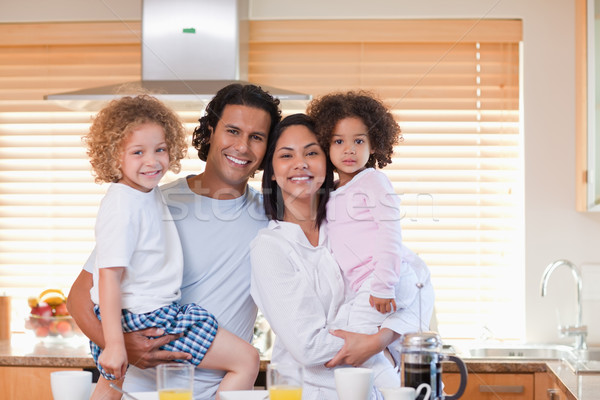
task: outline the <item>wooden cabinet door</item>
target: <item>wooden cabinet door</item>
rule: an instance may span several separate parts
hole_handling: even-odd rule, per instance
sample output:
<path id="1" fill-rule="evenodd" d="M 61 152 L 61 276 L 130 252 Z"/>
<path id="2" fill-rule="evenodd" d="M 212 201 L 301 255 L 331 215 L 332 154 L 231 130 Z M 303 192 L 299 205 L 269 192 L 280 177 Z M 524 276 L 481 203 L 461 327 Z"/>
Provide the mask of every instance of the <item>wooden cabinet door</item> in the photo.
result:
<path id="1" fill-rule="evenodd" d="M 534 375 L 529 373 L 519 374 L 504 374 L 482 373 L 469 373 L 466 390 L 461 399 L 476 400 L 534 400 Z M 456 392 L 460 381 L 460 375 L 457 373 L 443 373 L 444 392 L 448 394 L 452 394 Z"/>
<path id="2" fill-rule="evenodd" d="M 50 380 L 50 373 L 55 371 L 72 370 L 82 370 L 79 368 L 57 368 L 35 367 L 8 367 L 4 366 L 0 368 L 0 399 L 5 400 L 53 400 L 51 391 Z"/>
<path id="3" fill-rule="evenodd" d="M 562 388 L 558 386 L 555 380 L 550 373 L 544 372 L 535 373 L 535 395 L 534 400 L 566 400 L 575 399 L 575 397 L 566 393 Z"/>

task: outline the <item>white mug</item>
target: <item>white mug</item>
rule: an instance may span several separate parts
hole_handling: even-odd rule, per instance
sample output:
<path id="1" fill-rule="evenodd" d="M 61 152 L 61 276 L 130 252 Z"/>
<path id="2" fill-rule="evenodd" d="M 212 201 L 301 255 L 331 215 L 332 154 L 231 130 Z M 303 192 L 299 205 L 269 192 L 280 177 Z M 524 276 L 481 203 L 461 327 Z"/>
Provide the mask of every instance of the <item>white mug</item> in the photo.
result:
<path id="1" fill-rule="evenodd" d="M 373 386 L 373 371 L 368 368 L 339 368 L 334 370 L 334 376 L 337 394 L 339 399 L 348 400 L 368 400 Z"/>
<path id="2" fill-rule="evenodd" d="M 57 371 L 51 373 L 51 387 L 53 398 L 55 400 L 89 400 L 90 398 L 92 385 L 92 372 L 88 371 Z"/>
<path id="3" fill-rule="evenodd" d="M 383 388 L 379 389 L 383 396 L 385 400 L 415 400 L 418 395 L 420 395 L 421 391 L 425 389 L 425 395 L 423 400 L 429 400 L 431 392 L 431 388 L 429 384 L 425 383 L 421 383 L 416 389 L 411 387 L 405 387 Z"/>

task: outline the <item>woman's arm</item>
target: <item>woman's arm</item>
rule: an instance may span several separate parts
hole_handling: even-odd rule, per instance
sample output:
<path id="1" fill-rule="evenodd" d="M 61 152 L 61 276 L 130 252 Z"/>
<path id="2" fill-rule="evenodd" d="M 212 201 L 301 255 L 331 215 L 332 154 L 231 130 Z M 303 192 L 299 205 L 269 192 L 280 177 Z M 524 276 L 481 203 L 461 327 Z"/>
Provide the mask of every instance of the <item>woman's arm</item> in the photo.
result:
<path id="1" fill-rule="evenodd" d="M 160 336 L 164 333 L 161 329 L 151 328 L 142 331 L 138 331 L 124 334 L 124 337 L 129 363 L 143 369 L 154 367 L 159 364 L 175 360 L 191 360 L 191 355 L 187 353 L 159 350 L 160 347 L 176 339 L 178 335 L 170 335 Z M 79 327 L 88 338 L 102 348 L 105 348 L 104 336 L 102 332 L 102 327 L 93 310 L 94 305 L 90 297 L 90 290 L 93 284 L 92 274 L 84 269 L 76 279 L 70 290 L 67 302 L 67 306 L 70 313 Z"/>
<path id="2" fill-rule="evenodd" d="M 384 350 L 390 344 L 399 338 L 399 334 L 387 328 L 382 328 L 378 333 L 369 335 L 340 330 L 332 331 L 331 334 L 340 338 L 344 339 L 344 344 L 341 350 L 329 361 L 324 366 L 331 368 L 340 365 L 345 365 L 360 366 L 367 360 L 374 355 Z"/>

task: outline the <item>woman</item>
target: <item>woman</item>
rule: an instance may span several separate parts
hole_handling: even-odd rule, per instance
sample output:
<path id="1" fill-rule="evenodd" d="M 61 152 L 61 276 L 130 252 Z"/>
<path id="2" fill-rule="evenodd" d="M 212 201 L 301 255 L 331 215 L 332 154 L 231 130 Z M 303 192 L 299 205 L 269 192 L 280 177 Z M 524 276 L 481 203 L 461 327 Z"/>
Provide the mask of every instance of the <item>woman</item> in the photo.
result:
<path id="1" fill-rule="evenodd" d="M 285 118 L 275 129 L 271 144 L 266 154 L 263 181 L 263 190 L 266 214 L 271 220 L 268 227 L 262 230 L 251 244 L 252 279 L 251 284 L 251 295 L 269 322 L 277 337 L 272 356 L 272 362 L 295 363 L 305 367 L 303 399 L 329 399 L 336 398 L 332 367 L 343 364 L 360 365 L 364 363 L 386 376 L 390 386 L 399 386 L 398 376 L 392 365 L 382 354 L 383 349 L 399 337 L 393 329 L 393 323 L 386 320 L 377 334 L 367 335 L 334 330 L 347 326 L 348 307 L 344 302 L 344 282 L 338 266 L 328 249 L 323 224 L 325 219 L 328 194 L 333 184 L 332 168 L 319 144 L 311 118 L 302 114 L 295 114 Z M 378 395 L 374 389 L 372 399 Z"/>

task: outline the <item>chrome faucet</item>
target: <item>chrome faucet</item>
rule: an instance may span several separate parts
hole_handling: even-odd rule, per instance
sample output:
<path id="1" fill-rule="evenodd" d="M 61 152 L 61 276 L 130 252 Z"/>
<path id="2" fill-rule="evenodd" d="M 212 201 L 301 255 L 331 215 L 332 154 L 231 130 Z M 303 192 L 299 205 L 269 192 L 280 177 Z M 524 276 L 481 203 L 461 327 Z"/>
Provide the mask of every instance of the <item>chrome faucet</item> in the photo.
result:
<path id="1" fill-rule="evenodd" d="M 567 260 L 557 260 L 547 266 L 543 274 L 541 282 L 541 296 L 544 297 L 547 291 L 547 283 L 553 271 L 562 265 L 564 265 L 570 269 L 575 280 L 577 287 L 576 295 L 577 301 L 577 317 L 575 326 L 560 326 L 559 328 L 561 335 L 572 336 L 576 336 L 575 349 L 578 350 L 585 350 L 587 347 L 586 342 L 587 330 L 587 326 L 582 325 L 582 289 L 583 283 L 581 274 L 578 268 L 571 262 Z"/>

